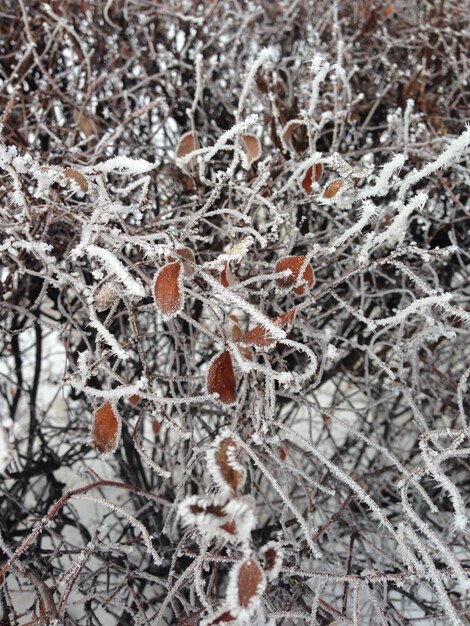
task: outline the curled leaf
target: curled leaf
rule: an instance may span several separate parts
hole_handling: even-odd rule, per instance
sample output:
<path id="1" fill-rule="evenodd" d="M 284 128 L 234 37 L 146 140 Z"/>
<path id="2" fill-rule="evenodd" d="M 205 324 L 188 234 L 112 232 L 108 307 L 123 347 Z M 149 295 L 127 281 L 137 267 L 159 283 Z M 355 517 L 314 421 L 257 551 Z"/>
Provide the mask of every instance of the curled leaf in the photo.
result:
<path id="1" fill-rule="evenodd" d="M 182 261 L 184 272 L 187 277 L 190 278 L 194 277 L 195 271 L 193 265 L 195 262 L 195 257 L 193 252 L 190 248 L 186 247 L 180 247 L 175 249 L 175 254 L 168 257 L 173 261 Z"/>
<path id="2" fill-rule="evenodd" d="M 259 139 L 256 135 L 250 134 L 244 134 L 240 136 L 245 145 L 248 155 L 248 164 L 250 165 L 261 157 L 262 151 L 261 143 Z"/>
<path id="3" fill-rule="evenodd" d="M 235 280 L 231 271 L 230 268 L 228 261 L 224 261 L 224 267 L 220 274 L 219 273 L 219 278 L 221 283 L 224 288 L 228 288 L 229 287 L 235 283 Z"/>
<path id="4" fill-rule="evenodd" d="M 238 462 L 236 457 L 239 452 L 239 448 L 236 437 L 228 433 L 224 433 L 216 439 L 207 453 L 207 466 L 215 481 L 222 491 L 227 491 L 232 494 L 240 491 L 244 484 L 246 476 L 245 470 Z"/>
<path id="5" fill-rule="evenodd" d="M 231 353 L 227 350 L 213 357 L 209 365 L 207 376 L 207 390 L 209 394 L 217 393 L 221 402 L 225 404 L 232 404 L 236 402 L 236 382 L 233 367 Z"/>
<path id="6" fill-rule="evenodd" d="M 277 288 L 282 291 L 288 291 L 298 282 L 301 270 L 304 265 L 306 260 L 306 256 L 288 256 L 280 259 L 276 262 L 275 271 L 277 273 L 290 269 L 291 275 L 277 279 L 276 284 Z M 301 281 L 307 285 L 310 289 L 315 283 L 315 279 L 313 269 L 309 262 L 302 273 Z M 294 293 L 301 295 L 304 291 L 304 286 L 298 286 L 294 288 Z"/>
<path id="7" fill-rule="evenodd" d="M 99 453 L 106 455 L 114 453 L 117 447 L 119 441 L 121 430 L 121 419 L 116 408 L 109 400 L 96 411 L 92 425 L 90 437 L 90 445 L 99 451 Z"/>
<path id="8" fill-rule="evenodd" d="M 229 317 L 232 323 L 232 341 L 237 342 L 242 338 L 244 334 L 239 324 L 238 317 L 235 315 L 230 315 Z"/>
<path id="9" fill-rule="evenodd" d="M 341 179 L 336 179 L 331 182 L 328 185 L 325 189 L 323 195 L 325 198 L 330 199 L 336 196 L 342 189 L 344 185 L 344 181 Z"/>
<path id="10" fill-rule="evenodd" d="M 281 135 L 281 139 L 284 146 L 287 149 L 294 147 L 294 148 L 301 147 L 305 144 L 306 134 L 306 130 L 305 123 L 300 120 L 290 120 L 284 127 Z"/>
<path id="11" fill-rule="evenodd" d="M 181 311 L 184 305 L 184 297 L 182 283 L 183 265 L 179 262 L 171 262 L 162 267 L 157 273 L 154 282 L 153 292 L 156 306 L 166 319 L 173 317 Z"/>
<path id="12" fill-rule="evenodd" d="M 189 154 L 194 151 L 198 148 L 198 142 L 197 137 L 191 130 L 182 135 L 179 142 L 175 153 L 177 158 L 181 158 Z"/>
<path id="13" fill-rule="evenodd" d="M 264 571 L 268 580 L 271 581 L 277 577 L 282 566 L 284 555 L 282 548 L 278 543 L 271 541 L 262 547 L 259 554 L 262 562 Z"/>
<path id="14" fill-rule="evenodd" d="M 232 327 L 231 331 L 232 339 L 236 344 L 241 341 L 244 343 L 245 334 L 241 328 L 238 321 L 237 317 L 235 315 L 231 315 L 230 318 L 232 322 Z M 253 360 L 253 354 L 251 349 L 243 345 L 239 345 L 238 348 L 241 354 L 248 360 Z"/>
<path id="15" fill-rule="evenodd" d="M 320 180 L 323 171 L 323 167 L 321 163 L 317 163 L 310 166 L 305 172 L 301 181 L 301 185 L 304 191 L 309 194 L 313 193 L 314 189 L 313 185 Z"/>
<path id="16" fill-rule="evenodd" d="M 181 521 L 184 525 L 196 527 L 200 533 L 209 536 L 227 539 L 234 543 L 245 541 L 250 535 L 255 523 L 254 507 L 252 503 L 247 501 L 246 497 L 235 498 L 228 500 L 222 493 L 215 496 L 201 497 L 196 495 L 184 499 L 179 506 L 178 511 Z"/>

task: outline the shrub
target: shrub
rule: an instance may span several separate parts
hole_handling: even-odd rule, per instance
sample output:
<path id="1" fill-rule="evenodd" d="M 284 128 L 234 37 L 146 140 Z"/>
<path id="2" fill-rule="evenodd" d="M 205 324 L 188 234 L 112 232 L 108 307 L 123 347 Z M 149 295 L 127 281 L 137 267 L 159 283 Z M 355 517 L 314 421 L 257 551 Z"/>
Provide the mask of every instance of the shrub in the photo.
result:
<path id="1" fill-rule="evenodd" d="M 466 493 L 468 489 L 468 202 L 470 129 L 464 123 L 469 104 L 466 58 L 469 13 L 465 3 L 229 2 L 41 2 L 21 0 L 4 6 L 0 67 L 3 126 L 0 160 L 2 180 L 1 252 L 2 334 L 0 461 L 2 472 L 0 581 L 4 624 L 403 624 L 419 619 L 428 624 L 464 624 L 469 611 Z"/>

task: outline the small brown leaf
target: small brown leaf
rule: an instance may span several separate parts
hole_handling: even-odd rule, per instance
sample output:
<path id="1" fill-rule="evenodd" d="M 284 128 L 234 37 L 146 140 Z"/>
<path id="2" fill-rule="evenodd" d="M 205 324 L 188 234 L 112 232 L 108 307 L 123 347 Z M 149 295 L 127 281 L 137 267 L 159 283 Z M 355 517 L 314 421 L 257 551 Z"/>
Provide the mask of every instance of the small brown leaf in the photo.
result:
<path id="1" fill-rule="evenodd" d="M 131 404 L 134 405 L 138 404 L 139 403 L 141 399 L 139 395 L 137 394 L 132 394 L 128 399 Z"/>
<path id="2" fill-rule="evenodd" d="M 237 316 L 233 315 L 228 316 L 232 322 L 232 341 L 236 342 L 240 340 L 243 336 L 243 332 L 239 324 Z"/>
<path id="3" fill-rule="evenodd" d="M 189 154 L 194 151 L 198 148 L 198 143 L 197 136 L 191 131 L 189 131 L 184 134 L 181 137 L 176 150 L 176 157 L 181 158 Z"/>
<path id="4" fill-rule="evenodd" d="M 284 127 L 282 133 L 281 138 L 284 145 L 286 149 L 292 147 L 300 149 L 305 146 L 306 142 L 306 129 L 305 125 L 302 121 L 298 120 L 290 120 Z"/>
<path id="5" fill-rule="evenodd" d="M 222 521 L 227 518 L 227 514 L 223 505 L 210 504 L 210 501 L 205 504 L 196 504 L 190 506 L 190 510 L 193 515 L 213 516 L 217 520 L 214 520 L 220 530 L 222 530 L 231 535 L 235 536 L 238 530 L 236 522 L 234 520 Z"/>
<path id="6" fill-rule="evenodd" d="M 313 184 L 319 181 L 322 175 L 323 167 L 321 163 L 317 163 L 309 167 L 305 172 L 301 182 L 301 186 L 308 195 L 314 192 Z"/>
<path id="7" fill-rule="evenodd" d="M 244 340 L 245 335 L 238 322 L 238 320 L 235 315 L 231 315 L 230 318 L 233 323 L 231 332 L 232 336 L 232 341 L 237 342 Z M 239 349 L 240 353 L 248 360 L 253 360 L 253 354 L 251 349 L 240 344 Z"/>
<path id="8" fill-rule="evenodd" d="M 229 287 L 235 283 L 235 280 L 230 268 L 228 261 L 224 261 L 224 269 L 220 272 L 219 277 L 219 279 L 221 283 L 224 288 L 228 288 Z"/>
<path id="9" fill-rule="evenodd" d="M 269 542 L 260 549 L 259 553 L 267 579 L 270 581 L 274 580 L 278 575 L 283 563 L 284 553 L 281 547 L 278 543 L 272 541 Z"/>
<path id="10" fill-rule="evenodd" d="M 269 347 L 275 344 L 277 341 L 273 338 L 268 329 L 260 325 L 247 332 L 242 338 L 242 342 L 247 345 L 251 346 L 253 345 L 259 347 Z"/>
<path id="11" fill-rule="evenodd" d="M 218 445 L 213 458 L 218 473 L 223 482 L 231 488 L 233 492 L 238 491 L 243 485 L 245 481 L 245 474 L 242 468 L 234 461 L 234 457 L 238 450 L 237 443 L 233 437 L 225 437 Z"/>
<path id="12" fill-rule="evenodd" d="M 154 433 L 157 434 L 160 432 L 161 428 L 161 423 L 156 419 L 154 419 L 152 424 L 152 428 Z"/>
<path id="13" fill-rule="evenodd" d="M 85 177 L 81 173 L 76 170 L 71 168 L 64 169 L 63 175 L 77 183 L 80 188 L 82 192 L 86 193 L 88 190 L 88 183 Z"/>
<path id="14" fill-rule="evenodd" d="M 286 326 L 289 327 L 293 325 L 297 311 L 297 307 L 292 307 L 290 310 L 282 314 L 274 319 L 274 323 L 279 326 L 282 327 Z"/>
<path id="15" fill-rule="evenodd" d="M 276 551 L 272 548 L 268 549 L 264 552 L 264 557 L 265 561 L 264 566 L 265 570 L 268 570 L 273 568 L 275 564 L 276 555 Z"/>
<path id="16" fill-rule="evenodd" d="M 264 326 L 260 325 L 247 332 L 241 339 L 242 342 L 247 345 L 254 345 L 258 347 L 269 347 L 275 344 L 276 340 L 272 336 L 269 331 Z M 277 317 L 272 320 L 272 322 L 281 328 L 292 325 L 296 314 L 296 307 L 295 307 Z"/>
<path id="17" fill-rule="evenodd" d="M 288 256 L 280 259 L 276 262 L 275 269 L 276 273 L 287 270 L 291 270 L 291 275 L 276 280 L 276 286 L 281 290 L 290 290 L 298 280 L 301 269 L 304 264 L 306 257 L 304 256 Z M 302 281 L 306 283 L 310 289 L 315 283 L 314 273 L 311 264 L 307 264 L 302 276 Z M 293 289 L 295 293 L 301 295 L 304 291 L 304 286 L 300 286 Z"/>
<path id="18" fill-rule="evenodd" d="M 265 585 L 265 578 L 262 570 L 258 563 L 253 558 L 249 558 L 239 566 L 237 580 L 238 602 L 241 607 L 245 608 L 249 608 L 254 598 L 261 595 Z"/>
<path id="19" fill-rule="evenodd" d="M 121 419 L 116 408 L 112 403 L 108 401 L 97 410 L 95 414 L 91 430 L 90 441 L 91 446 L 98 450 L 99 453 L 107 455 L 115 452 L 119 441 L 121 429 Z"/>
<path id="20" fill-rule="evenodd" d="M 181 311 L 184 305 L 184 298 L 182 286 L 182 280 L 183 266 L 181 262 L 171 262 L 162 267 L 157 273 L 154 282 L 154 286 L 153 290 L 155 303 L 157 307 L 166 319 L 173 317 Z"/>
<path id="21" fill-rule="evenodd" d="M 295 130 L 300 127 L 300 123 L 294 120 L 290 120 L 285 126 L 282 132 L 282 139 L 285 144 L 289 143 Z"/>
<path id="22" fill-rule="evenodd" d="M 182 260 L 185 275 L 191 278 L 194 276 L 195 272 L 193 265 L 195 262 L 195 257 L 193 252 L 190 248 L 186 247 L 180 247 L 175 249 L 175 255 L 170 255 L 169 258 L 173 261 L 179 261 L 181 258 Z"/>
<path id="23" fill-rule="evenodd" d="M 326 198 L 330 199 L 336 196 L 342 189 L 344 185 L 344 181 L 341 179 L 336 179 L 331 182 L 328 185 L 325 189 L 323 195 Z"/>
<path id="24" fill-rule="evenodd" d="M 214 357 L 209 365 L 207 376 L 207 390 L 209 394 L 219 393 L 219 400 L 225 404 L 232 404 L 236 402 L 236 382 L 233 367 L 231 353 L 227 350 Z"/>
<path id="25" fill-rule="evenodd" d="M 261 143 L 259 139 L 256 135 L 250 134 L 244 134 L 240 136 L 244 143 L 247 150 L 248 156 L 248 164 L 250 165 L 261 157 L 262 151 Z"/>
<path id="26" fill-rule="evenodd" d="M 88 138 L 97 135 L 97 126 L 95 121 L 93 118 L 86 116 L 82 113 L 75 111 L 74 116 L 75 121 L 84 135 Z"/>

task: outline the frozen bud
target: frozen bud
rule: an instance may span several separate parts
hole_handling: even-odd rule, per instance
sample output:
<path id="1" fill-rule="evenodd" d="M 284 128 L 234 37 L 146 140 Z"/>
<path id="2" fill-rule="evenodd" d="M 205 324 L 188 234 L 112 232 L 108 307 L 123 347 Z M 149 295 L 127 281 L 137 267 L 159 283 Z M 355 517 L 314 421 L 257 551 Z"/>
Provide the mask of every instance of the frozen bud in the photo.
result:
<path id="1" fill-rule="evenodd" d="M 99 311 L 103 311 L 109 309 L 114 302 L 119 298 L 119 296 L 114 288 L 109 285 L 105 284 L 99 288 L 95 294 L 95 298 L 94 300 L 96 309 Z"/>

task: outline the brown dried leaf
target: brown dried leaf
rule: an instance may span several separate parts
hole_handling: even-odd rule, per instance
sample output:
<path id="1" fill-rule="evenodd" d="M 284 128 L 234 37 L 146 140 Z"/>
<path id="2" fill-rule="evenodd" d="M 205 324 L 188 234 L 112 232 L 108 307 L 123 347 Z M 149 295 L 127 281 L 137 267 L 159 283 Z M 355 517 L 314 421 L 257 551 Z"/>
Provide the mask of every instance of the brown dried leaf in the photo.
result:
<path id="1" fill-rule="evenodd" d="M 82 192 L 86 193 L 88 190 L 88 183 L 85 177 L 81 173 L 76 170 L 72 168 L 68 168 L 64 170 L 63 175 L 68 178 L 76 182 L 80 188 Z"/>
<path id="2" fill-rule="evenodd" d="M 168 257 L 172 260 L 177 261 L 182 260 L 185 275 L 191 278 L 194 276 L 195 272 L 193 265 L 195 262 L 195 257 L 193 252 L 190 248 L 186 247 L 180 247 L 175 249 L 175 255 L 171 255 Z"/>
<path id="3" fill-rule="evenodd" d="M 306 138 L 306 128 L 304 123 L 298 120 L 291 120 L 284 126 L 281 137 L 282 142 L 287 149 L 290 146 L 297 148 L 301 148 L 305 144 Z"/>
<path id="4" fill-rule="evenodd" d="M 183 265 L 179 262 L 171 262 L 162 267 L 157 273 L 154 282 L 154 286 L 153 290 L 155 303 L 157 307 L 166 319 L 173 317 L 179 313 L 182 309 L 184 304 L 184 298 L 182 286 L 182 281 Z"/>
<path id="5" fill-rule="evenodd" d="M 232 272 L 229 265 L 227 260 L 224 264 L 224 269 L 219 273 L 219 279 L 223 287 L 227 288 L 234 284 L 235 280 Z"/>
<path id="6" fill-rule="evenodd" d="M 325 189 L 323 195 L 326 198 L 330 199 L 336 196 L 342 189 L 344 185 L 344 181 L 341 179 L 336 179 L 329 183 L 328 185 Z"/>
<path id="7" fill-rule="evenodd" d="M 209 514 L 214 516 L 218 518 L 223 518 L 226 514 L 223 506 L 210 504 L 209 503 L 205 506 L 201 506 L 200 504 L 191 505 L 190 508 L 191 513 L 196 514 L 204 513 L 205 514 Z"/>
<path id="8" fill-rule="evenodd" d="M 276 281 L 276 286 L 281 290 L 287 290 L 291 289 L 298 279 L 302 267 L 305 261 L 306 256 L 288 256 L 280 259 L 276 262 L 275 269 L 276 273 L 287 270 L 291 270 L 291 275 L 283 278 L 278 278 Z M 302 279 L 310 289 L 315 283 L 315 279 L 313 269 L 310 263 L 308 263 L 303 273 Z M 299 286 L 294 289 L 294 293 L 301 295 L 304 291 L 304 286 Z"/>
<path id="9" fill-rule="evenodd" d="M 231 353 L 227 350 L 214 357 L 209 365 L 207 376 L 207 390 L 209 394 L 215 393 L 219 393 L 219 400 L 225 404 L 232 404 L 236 402 L 236 382 L 233 367 Z"/>
<path id="10" fill-rule="evenodd" d="M 110 454 L 115 452 L 119 441 L 121 429 L 121 420 L 116 408 L 112 403 L 108 401 L 97 410 L 95 414 L 92 426 L 90 438 L 90 444 L 102 454 Z"/>
<path id="11" fill-rule="evenodd" d="M 247 332 L 242 339 L 243 343 L 247 345 L 253 345 L 259 347 L 269 347 L 275 344 L 276 340 L 273 338 L 268 329 L 260 325 Z"/>
<path id="12" fill-rule="evenodd" d="M 262 149 L 260 140 L 256 135 L 250 134 L 244 134 L 240 136 L 244 143 L 247 150 L 248 156 L 248 164 L 250 165 L 261 157 L 262 153 Z"/>
<path id="13" fill-rule="evenodd" d="M 244 608 L 248 608 L 255 597 L 259 595 L 265 583 L 264 575 L 262 570 L 258 563 L 253 558 L 249 558 L 239 567 L 237 580 L 238 600 L 239 605 Z"/>
<path id="14" fill-rule="evenodd" d="M 177 158 L 181 158 L 189 154 L 194 151 L 198 148 L 198 142 L 197 137 L 191 130 L 182 135 L 179 142 L 175 153 Z"/>
<path id="15" fill-rule="evenodd" d="M 228 437 L 220 441 L 214 456 L 214 460 L 221 477 L 226 484 L 235 492 L 244 484 L 245 478 L 244 472 L 237 468 L 235 463 L 232 460 L 238 449 L 237 443 L 233 437 Z"/>
<path id="16" fill-rule="evenodd" d="M 272 540 L 266 544 L 260 549 L 259 554 L 263 566 L 264 572 L 268 580 L 271 581 L 277 578 L 283 563 L 284 553 L 281 546 Z"/>
<path id="17" fill-rule="evenodd" d="M 260 325 L 247 332 L 240 340 L 245 344 L 250 345 L 254 345 L 258 347 L 269 347 L 275 344 L 276 340 L 272 336 L 269 331 L 264 326 Z M 277 317 L 272 320 L 272 322 L 281 328 L 292 325 L 296 314 L 296 307 L 293 308 Z"/>
<path id="18" fill-rule="evenodd" d="M 319 181 L 322 175 L 323 167 L 321 163 L 317 163 L 309 167 L 305 172 L 302 180 L 301 185 L 304 191 L 309 194 L 313 193 L 314 189 L 313 184 Z"/>
<path id="19" fill-rule="evenodd" d="M 89 138 L 97 134 L 97 127 L 95 122 L 92 118 L 85 115 L 76 111 L 74 113 L 74 117 L 75 121 L 82 132 L 85 136 L 85 137 Z"/>
<path id="20" fill-rule="evenodd" d="M 273 569 L 275 565 L 277 554 L 276 550 L 274 548 L 270 548 L 264 551 L 264 569 L 267 570 Z"/>
<path id="21" fill-rule="evenodd" d="M 294 132 L 300 125 L 301 124 L 297 122 L 292 120 L 285 125 L 283 130 L 282 133 L 282 139 L 285 144 L 288 144 L 290 141 Z"/>

